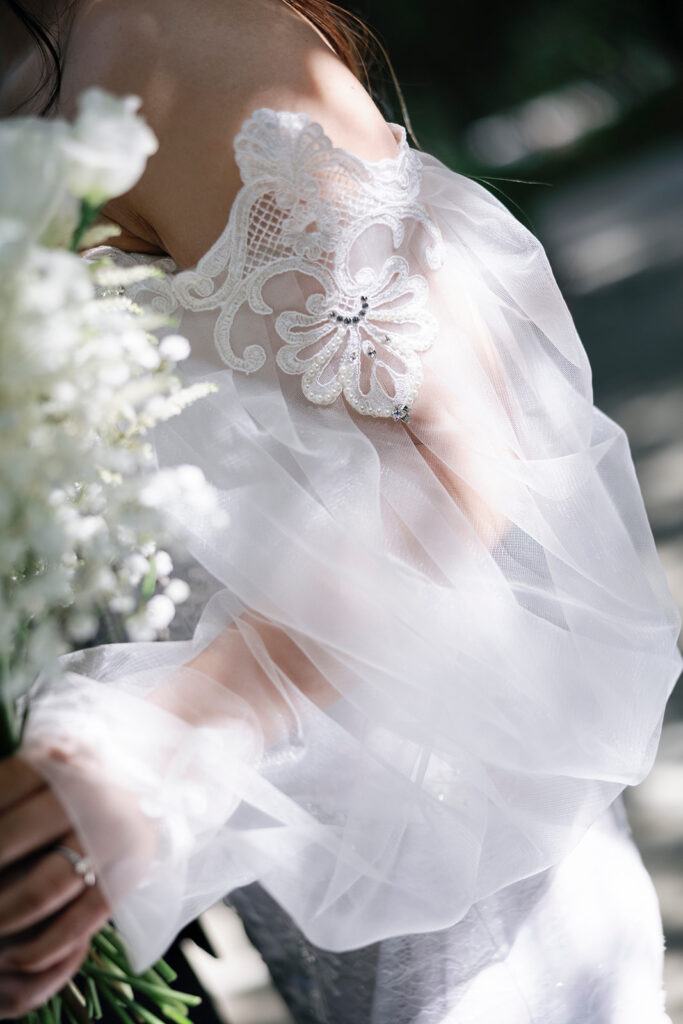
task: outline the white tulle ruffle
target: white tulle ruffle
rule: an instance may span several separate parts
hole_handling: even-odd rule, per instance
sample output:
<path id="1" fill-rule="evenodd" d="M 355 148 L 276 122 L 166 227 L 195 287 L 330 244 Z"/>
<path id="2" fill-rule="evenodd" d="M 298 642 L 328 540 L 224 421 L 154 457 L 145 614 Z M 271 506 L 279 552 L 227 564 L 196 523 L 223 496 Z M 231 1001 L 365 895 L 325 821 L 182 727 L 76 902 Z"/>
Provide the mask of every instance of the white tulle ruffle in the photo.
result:
<path id="1" fill-rule="evenodd" d="M 163 952 L 183 924 L 236 887 L 257 879 L 317 946 L 349 950 L 383 937 L 444 928 L 464 917 L 473 902 L 562 859 L 624 787 L 640 782 L 652 766 L 667 698 L 683 665 L 676 643 L 681 622 L 656 552 L 624 431 L 593 404 L 590 364 L 539 242 L 485 189 L 412 148 L 396 125 L 397 157 L 372 164 L 336 148 L 306 115 L 260 110 L 247 121 L 234 144 L 244 184 L 221 237 L 195 268 L 180 272 L 168 258 L 169 279 L 135 286 L 137 296 L 177 315 L 193 350 L 184 375 L 214 381 L 219 390 L 155 430 L 159 464 L 195 462 L 218 489 L 230 522 L 219 530 L 194 517 L 187 555 L 199 584 L 196 608 L 166 642 L 107 645 L 72 656 L 65 679 L 45 687 L 31 717 L 24 753 L 35 758 L 74 818 L 138 969 Z M 101 248 L 123 264 L 154 259 Z"/>

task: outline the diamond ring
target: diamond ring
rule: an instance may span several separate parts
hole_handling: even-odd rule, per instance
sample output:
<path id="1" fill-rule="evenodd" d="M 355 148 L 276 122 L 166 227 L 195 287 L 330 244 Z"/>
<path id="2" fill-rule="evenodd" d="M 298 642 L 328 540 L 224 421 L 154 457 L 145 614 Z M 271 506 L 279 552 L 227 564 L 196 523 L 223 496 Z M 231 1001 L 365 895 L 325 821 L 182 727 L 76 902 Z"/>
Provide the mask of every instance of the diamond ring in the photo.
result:
<path id="1" fill-rule="evenodd" d="M 96 883 L 96 876 L 90 859 L 86 856 L 81 855 L 67 846 L 63 845 L 57 845 L 54 851 L 64 854 L 70 861 L 76 874 L 80 876 L 86 886 L 94 886 Z"/>

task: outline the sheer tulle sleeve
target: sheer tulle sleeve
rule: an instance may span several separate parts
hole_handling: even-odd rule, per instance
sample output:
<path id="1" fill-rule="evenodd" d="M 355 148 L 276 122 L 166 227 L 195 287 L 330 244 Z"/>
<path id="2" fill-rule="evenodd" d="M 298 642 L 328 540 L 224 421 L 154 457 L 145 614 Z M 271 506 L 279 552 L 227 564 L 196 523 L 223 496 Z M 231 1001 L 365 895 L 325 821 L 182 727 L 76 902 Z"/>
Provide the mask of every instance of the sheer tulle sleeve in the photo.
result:
<path id="1" fill-rule="evenodd" d="M 224 232 L 197 266 L 133 288 L 141 299 L 176 315 L 193 348 L 185 376 L 215 381 L 218 391 L 154 430 L 159 464 L 197 463 L 217 489 L 229 521 L 219 529 L 192 512 L 187 550 L 198 600 L 168 641 L 105 645 L 69 657 L 65 679 L 42 688 L 24 744 L 67 807 L 91 856 L 137 967 L 149 965 L 187 921 L 236 887 L 258 879 L 312 941 L 330 951 L 355 948 L 387 936 L 438 929 L 461 919 L 474 901 L 562 859 L 624 787 L 642 781 L 653 763 L 666 702 L 681 669 L 678 614 L 656 552 L 624 430 L 593 405 L 590 365 L 539 242 L 485 189 L 410 148 L 396 125 L 397 157 L 371 164 L 336 148 L 307 116 L 260 110 L 251 116 L 234 142 L 243 182 Z M 122 263 L 149 259 L 106 250 Z"/>

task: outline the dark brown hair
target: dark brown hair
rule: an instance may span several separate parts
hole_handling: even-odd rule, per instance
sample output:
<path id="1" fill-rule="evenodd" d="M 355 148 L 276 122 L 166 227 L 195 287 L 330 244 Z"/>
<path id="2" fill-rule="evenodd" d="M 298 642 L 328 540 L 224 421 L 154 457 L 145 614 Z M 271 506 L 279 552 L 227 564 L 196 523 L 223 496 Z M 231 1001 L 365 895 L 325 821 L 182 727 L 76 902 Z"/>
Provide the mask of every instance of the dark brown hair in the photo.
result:
<path id="1" fill-rule="evenodd" d="M 305 17 L 323 34 L 338 55 L 352 72 L 369 88 L 368 62 L 379 51 L 386 55 L 381 43 L 359 17 L 329 0 L 281 0 L 290 8 Z M 49 28 L 19 0 L 6 0 L 8 6 L 22 23 L 40 50 L 43 61 L 43 74 L 30 96 L 21 103 L 20 107 L 25 105 L 48 85 L 50 92 L 40 112 L 42 117 L 51 110 L 59 96 L 63 72 L 61 42 L 59 36 L 55 37 Z M 69 11 L 77 0 L 65 0 L 65 10 Z"/>

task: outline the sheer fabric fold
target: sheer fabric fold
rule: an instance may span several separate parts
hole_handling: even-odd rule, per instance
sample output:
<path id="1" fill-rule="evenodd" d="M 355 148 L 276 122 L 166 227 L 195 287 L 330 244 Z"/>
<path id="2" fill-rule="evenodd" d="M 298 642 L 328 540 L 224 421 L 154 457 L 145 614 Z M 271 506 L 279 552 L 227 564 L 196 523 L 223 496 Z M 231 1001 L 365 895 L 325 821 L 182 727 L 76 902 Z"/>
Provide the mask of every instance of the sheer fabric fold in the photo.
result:
<path id="1" fill-rule="evenodd" d="M 408 146 L 403 130 L 393 125 L 398 155 L 373 163 L 336 148 L 307 115 L 261 109 L 250 116 L 234 142 L 243 183 L 223 233 L 194 269 L 180 271 L 172 262 L 101 247 L 119 263 L 156 262 L 170 273 L 130 288 L 133 295 L 177 316 L 193 347 L 184 377 L 213 380 L 219 390 L 153 431 L 158 464 L 197 463 L 218 490 L 228 524 L 218 528 L 182 510 L 195 595 L 167 641 L 106 645 L 69 656 L 64 680 L 45 683 L 34 704 L 24 748 L 54 787 L 92 858 L 136 967 L 145 967 L 166 949 L 183 924 L 236 887 L 258 880 L 316 946 L 340 952 L 387 937 L 443 928 L 463 918 L 473 902 L 561 860 L 620 791 L 646 777 L 656 753 L 664 708 L 683 664 L 676 642 L 682 624 L 656 552 L 625 432 L 593 403 L 590 364 L 539 242 L 485 189 Z"/>

